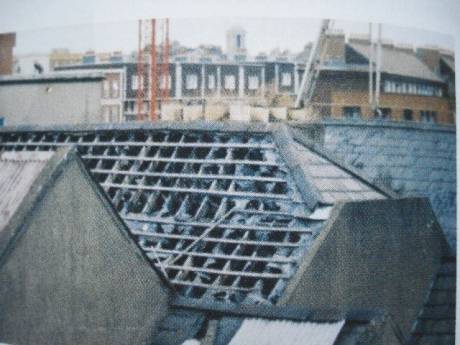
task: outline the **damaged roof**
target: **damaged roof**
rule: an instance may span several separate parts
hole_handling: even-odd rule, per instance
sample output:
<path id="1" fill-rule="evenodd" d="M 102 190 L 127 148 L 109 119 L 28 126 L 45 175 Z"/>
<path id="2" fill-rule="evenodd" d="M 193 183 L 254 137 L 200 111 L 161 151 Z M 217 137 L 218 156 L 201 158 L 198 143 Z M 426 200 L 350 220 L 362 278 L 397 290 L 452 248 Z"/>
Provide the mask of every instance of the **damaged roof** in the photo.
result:
<path id="1" fill-rule="evenodd" d="M 370 183 L 342 163 L 298 138 L 284 125 L 210 124 L 200 123 L 178 124 L 127 124 L 72 127 L 34 128 L 21 127 L 0 129 L 0 151 L 52 151 L 63 146 L 75 146 L 95 181 L 101 186 L 138 245 L 181 295 L 192 298 L 218 300 L 234 303 L 276 303 L 327 219 L 334 203 L 341 201 L 392 197 L 392 193 Z"/>

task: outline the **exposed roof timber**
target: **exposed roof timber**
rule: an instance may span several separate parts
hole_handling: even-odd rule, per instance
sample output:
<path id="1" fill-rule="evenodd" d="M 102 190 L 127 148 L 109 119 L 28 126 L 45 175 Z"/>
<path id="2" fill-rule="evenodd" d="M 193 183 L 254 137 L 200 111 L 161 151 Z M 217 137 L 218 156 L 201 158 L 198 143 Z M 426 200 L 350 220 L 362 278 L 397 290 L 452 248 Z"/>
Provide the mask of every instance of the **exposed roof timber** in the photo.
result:
<path id="1" fill-rule="evenodd" d="M 291 200 L 290 196 L 266 193 L 252 193 L 246 192 L 211 190 L 213 189 L 198 189 L 190 188 L 170 187 L 154 186 L 150 186 L 139 184 L 126 184 L 110 183 L 106 183 L 102 183 L 101 186 L 107 188 L 113 188 L 127 189 L 138 190 L 161 191 L 165 192 L 188 193 L 196 194 L 215 195 L 227 197 L 232 198 L 241 198 L 258 199 L 256 198 L 275 200 Z"/>
<path id="2" fill-rule="evenodd" d="M 254 261 L 272 263 L 295 263 L 297 259 L 290 257 L 291 258 L 281 257 L 261 257 L 257 256 L 237 255 L 230 255 L 215 253 L 195 252 L 191 251 L 185 253 L 179 250 L 173 250 L 158 248 L 153 249 L 144 247 L 142 248 L 147 252 L 155 252 L 159 254 L 163 253 L 168 254 L 173 254 L 177 255 L 183 253 L 184 256 L 191 256 L 208 258 L 221 259 L 235 261 Z"/>
<path id="3" fill-rule="evenodd" d="M 250 240 L 234 239 L 215 237 L 206 237 L 200 240 L 203 242 L 228 243 L 261 246 L 284 247 L 296 248 L 302 245 L 298 242 L 295 243 L 285 242 L 264 241 L 256 240 Z M 148 232 L 139 230 L 130 230 L 135 235 L 149 237 L 154 237 L 162 239 L 162 238 L 184 240 L 196 240 L 201 238 L 199 236 L 187 235 L 182 235 L 159 233 Z"/>
<path id="4" fill-rule="evenodd" d="M 180 148 L 184 147 L 195 148 L 236 148 L 259 149 L 274 150 L 275 146 L 271 144 L 258 144 L 246 143 L 242 144 L 234 143 L 207 143 L 193 142 L 189 143 L 181 142 L 173 142 L 167 143 L 155 142 L 146 140 L 145 142 L 137 142 L 133 140 L 131 141 L 122 141 L 124 142 L 113 141 L 107 142 L 103 141 L 87 142 L 79 141 L 78 146 L 101 147 L 169 147 Z M 26 142 L 10 142 L 2 144 L 5 146 L 59 146 L 65 147 L 72 143 L 68 141 L 64 142 L 47 141 L 35 142 L 32 139 Z"/>
<path id="5" fill-rule="evenodd" d="M 212 226 L 212 222 L 181 221 L 176 221 L 158 217 L 147 217 L 135 215 L 130 214 L 121 216 L 126 220 L 131 221 L 151 222 L 159 224 L 165 224 L 188 227 L 201 228 L 206 228 Z M 311 229 L 305 228 L 288 227 L 264 226 L 251 225 L 239 224 L 229 224 L 225 223 L 219 225 L 219 228 L 231 229 L 235 230 L 256 231 L 273 231 L 282 232 L 305 233 L 312 233 Z"/>
<path id="6" fill-rule="evenodd" d="M 287 183 L 286 179 L 279 178 L 267 177 L 248 175 L 232 175 L 210 174 L 197 174 L 175 173 L 168 173 L 168 178 L 193 179 L 225 180 L 235 180 L 254 181 L 274 183 Z M 115 174 L 135 176 L 159 177 L 163 177 L 166 175 L 163 173 L 147 172 L 112 169 L 91 169 L 91 172 L 95 173 L 106 174 Z"/>

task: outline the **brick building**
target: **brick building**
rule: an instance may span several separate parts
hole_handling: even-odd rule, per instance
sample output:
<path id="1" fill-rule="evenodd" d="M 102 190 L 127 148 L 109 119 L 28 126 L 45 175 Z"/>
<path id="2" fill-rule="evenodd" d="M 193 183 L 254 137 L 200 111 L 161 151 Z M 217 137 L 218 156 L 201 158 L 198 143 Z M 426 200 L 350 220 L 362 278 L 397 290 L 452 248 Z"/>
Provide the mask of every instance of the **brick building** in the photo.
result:
<path id="1" fill-rule="evenodd" d="M 453 91 L 454 70 L 453 55 L 446 55 L 443 59 L 439 49 L 420 49 L 416 51 L 410 46 L 398 46 L 388 42 L 382 42 L 382 59 L 380 93 L 380 103 L 381 117 L 396 120 L 449 123 L 453 123 L 455 119 L 455 100 Z M 369 59 L 371 53 L 369 39 L 361 37 L 350 37 L 347 42 L 343 33 L 330 33 L 326 49 L 326 57 L 321 67 L 320 75 L 313 98 L 313 109 L 322 116 L 341 117 L 357 117 L 368 118 L 373 116 L 369 102 Z"/>
<path id="2" fill-rule="evenodd" d="M 0 75 L 7 75 L 12 74 L 14 61 L 13 58 L 13 49 L 16 43 L 16 33 L 0 33 Z"/>

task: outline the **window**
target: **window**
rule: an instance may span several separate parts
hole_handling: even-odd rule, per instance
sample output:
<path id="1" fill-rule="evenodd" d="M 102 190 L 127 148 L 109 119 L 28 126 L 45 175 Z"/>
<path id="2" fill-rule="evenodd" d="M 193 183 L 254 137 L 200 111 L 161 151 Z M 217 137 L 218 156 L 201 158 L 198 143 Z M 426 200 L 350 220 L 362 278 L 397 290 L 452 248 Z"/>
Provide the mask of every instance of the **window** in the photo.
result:
<path id="1" fill-rule="evenodd" d="M 112 97 L 114 98 L 118 98 L 119 96 L 119 81 L 117 80 L 113 80 L 112 83 Z"/>
<path id="2" fill-rule="evenodd" d="M 208 75 L 208 89 L 212 90 L 215 89 L 216 85 L 215 87 L 215 79 L 216 81 L 215 75 Z"/>
<path id="3" fill-rule="evenodd" d="M 160 80 L 160 89 L 164 90 L 165 88 L 166 90 L 166 79 L 163 75 Z M 171 77 L 169 74 L 167 77 L 167 88 L 170 89 L 171 89 Z"/>
<path id="4" fill-rule="evenodd" d="M 291 86 L 292 82 L 291 73 L 282 73 L 281 78 L 281 84 L 282 86 L 287 87 Z"/>
<path id="5" fill-rule="evenodd" d="M 4 121 L 5 123 L 4 118 L 5 117 L 0 117 L 0 127 L 3 127 L 4 125 Z"/>
<path id="6" fill-rule="evenodd" d="M 435 86 L 427 84 L 408 82 L 385 80 L 383 86 L 383 91 L 389 93 L 412 94 L 430 96 L 435 96 L 442 97 L 442 88 Z"/>
<path id="7" fill-rule="evenodd" d="M 105 98 L 109 98 L 109 81 L 105 80 L 103 82 L 103 97 Z"/>
<path id="8" fill-rule="evenodd" d="M 235 90 L 236 88 L 236 79 L 234 75 L 226 75 L 224 79 L 224 88 L 228 90 Z"/>
<path id="9" fill-rule="evenodd" d="M 361 108 L 359 107 L 344 107 L 343 110 L 343 116 L 347 118 L 360 118 L 361 116 Z"/>
<path id="10" fill-rule="evenodd" d="M 435 111 L 421 110 L 420 113 L 420 121 L 426 123 L 436 123 L 437 121 L 437 112 Z"/>
<path id="11" fill-rule="evenodd" d="M 413 111 L 410 109 L 404 109 L 403 113 L 403 117 L 405 121 L 412 121 L 413 119 Z"/>
<path id="12" fill-rule="evenodd" d="M 236 42 L 237 48 L 241 48 L 241 36 L 242 35 L 238 34 L 236 36 Z"/>
<path id="13" fill-rule="evenodd" d="M 133 90 L 137 90 L 138 88 L 138 84 L 139 80 L 137 75 L 133 75 L 131 81 L 131 89 Z M 141 84 L 143 84 L 143 79 L 141 75 L 140 80 Z"/>
<path id="14" fill-rule="evenodd" d="M 391 108 L 381 108 L 377 109 L 374 115 L 375 118 L 388 119 L 392 118 L 391 117 Z"/>
<path id="15" fill-rule="evenodd" d="M 258 76 L 253 76 L 255 75 L 248 77 L 248 89 L 251 90 L 257 90 L 259 87 L 259 80 Z"/>
<path id="16" fill-rule="evenodd" d="M 190 74 L 186 75 L 186 89 L 189 90 L 193 90 L 198 88 L 198 75 L 196 74 Z"/>

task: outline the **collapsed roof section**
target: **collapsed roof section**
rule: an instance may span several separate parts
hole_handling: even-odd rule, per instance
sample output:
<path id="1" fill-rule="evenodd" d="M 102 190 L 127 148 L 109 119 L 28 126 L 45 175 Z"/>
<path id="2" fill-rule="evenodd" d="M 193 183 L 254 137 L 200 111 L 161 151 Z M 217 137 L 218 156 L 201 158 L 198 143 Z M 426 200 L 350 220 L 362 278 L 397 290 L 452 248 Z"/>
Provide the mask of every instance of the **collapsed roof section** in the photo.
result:
<path id="1" fill-rule="evenodd" d="M 93 177 L 102 187 L 140 247 L 181 295 L 194 298 L 209 298 L 237 303 L 244 301 L 276 303 L 328 216 L 334 202 L 342 200 L 383 198 L 389 196 L 335 162 L 294 140 L 286 126 L 212 124 L 181 124 L 137 125 L 71 128 L 5 129 L 0 132 L 0 151 L 50 151 L 62 146 L 75 145 Z"/>

